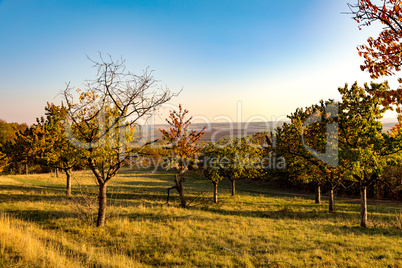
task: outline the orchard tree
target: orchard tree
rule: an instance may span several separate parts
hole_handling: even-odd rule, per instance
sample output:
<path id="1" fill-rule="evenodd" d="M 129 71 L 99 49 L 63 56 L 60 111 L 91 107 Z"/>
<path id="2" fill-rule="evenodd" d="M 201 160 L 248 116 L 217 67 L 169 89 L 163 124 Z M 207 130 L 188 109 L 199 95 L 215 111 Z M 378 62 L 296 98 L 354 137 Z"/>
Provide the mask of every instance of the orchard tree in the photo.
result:
<path id="1" fill-rule="evenodd" d="M 287 162 L 287 173 L 290 178 L 297 182 L 306 183 L 313 183 L 315 186 L 315 203 L 321 203 L 321 187 L 326 184 L 330 184 L 329 207 L 329 212 L 334 211 L 334 189 L 340 182 L 340 177 L 333 174 L 342 168 L 338 163 L 338 147 L 337 140 L 338 130 L 330 124 L 336 124 L 338 111 L 336 103 L 331 100 L 326 102 L 320 100 L 320 104 L 298 109 L 288 117 L 291 121 L 277 128 L 277 144 L 273 151 L 277 154 L 285 157 Z"/>
<path id="2" fill-rule="evenodd" d="M 189 130 L 191 123 L 192 117 L 186 119 L 186 115 L 188 114 L 188 110 L 179 105 L 179 111 L 170 111 L 170 115 L 168 119 L 166 119 L 167 123 L 171 126 L 169 130 L 159 129 L 162 133 L 164 140 L 168 141 L 171 147 L 170 150 L 170 156 L 168 165 L 168 169 L 172 169 L 176 170 L 177 174 L 175 174 L 174 179 L 175 185 L 168 189 L 167 203 L 169 203 L 170 190 L 175 189 L 177 190 L 180 198 L 182 208 L 186 208 L 187 204 L 183 189 L 183 184 L 185 180 L 185 174 L 191 166 L 196 164 L 198 152 L 203 148 L 197 145 L 197 143 L 205 132 L 204 131 L 205 128 L 199 131 L 195 130 Z"/>
<path id="3" fill-rule="evenodd" d="M 262 171 L 264 168 L 264 161 L 269 161 L 263 158 L 263 149 L 257 145 L 257 141 L 250 137 L 243 137 L 245 138 L 227 139 L 223 138 L 216 142 L 210 142 L 204 147 L 203 152 L 204 159 L 203 168 L 204 176 L 211 180 L 214 186 L 214 202 L 217 203 L 218 190 L 218 184 L 223 178 L 227 178 L 231 181 L 232 187 L 232 196 L 235 196 L 235 181 L 241 179 L 251 179 L 261 177 Z"/>
<path id="4" fill-rule="evenodd" d="M 224 140 L 220 140 L 217 142 L 210 142 L 204 147 L 202 151 L 203 155 L 202 170 L 204 176 L 210 180 L 213 184 L 213 202 L 218 204 L 218 183 L 224 179 L 224 174 L 223 169 L 225 168 L 225 164 L 231 160 L 225 156 L 224 149 Z"/>
<path id="5" fill-rule="evenodd" d="M 223 139 L 219 144 L 219 146 L 222 150 L 221 154 L 225 156 L 226 161 L 223 161 L 220 168 L 222 176 L 226 177 L 231 182 L 232 188 L 232 196 L 235 196 L 236 191 L 235 186 L 236 181 L 242 179 L 252 179 L 260 177 L 264 165 L 263 152 L 261 148 L 257 145 L 257 142 L 250 137 L 242 137 L 244 138 Z M 266 162 L 265 165 L 269 165 Z"/>
<path id="6" fill-rule="evenodd" d="M 335 188 L 341 183 L 343 171 L 342 161 L 339 161 L 339 152 L 338 139 L 339 135 L 338 122 L 338 116 L 339 112 L 338 105 L 340 104 L 331 100 L 325 101 L 321 100 L 319 104 L 313 106 L 313 114 L 304 114 L 309 118 L 303 119 L 302 136 L 303 146 L 309 153 L 311 155 L 303 160 L 309 160 L 315 167 L 316 171 L 313 176 L 314 180 L 317 184 L 316 197 L 316 204 L 319 199 L 317 195 L 320 195 L 320 186 L 324 184 L 329 185 L 329 212 L 335 212 L 334 193 Z M 311 159 L 311 156 L 320 160 L 318 161 Z"/>
<path id="7" fill-rule="evenodd" d="M 315 183 L 315 203 L 321 203 L 321 187 L 324 182 L 324 178 L 319 173 L 319 169 L 321 165 L 320 161 L 312 155 L 308 153 L 304 147 L 302 138 L 303 134 L 303 122 L 307 120 L 311 116 L 313 116 L 315 109 L 314 105 L 310 107 L 296 109 L 296 111 L 289 116 L 290 122 L 284 124 L 276 129 L 277 135 L 277 145 L 274 149 L 275 153 L 285 157 L 287 162 L 287 172 L 289 177 L 295 181 L 305 183 Z M 309 129 L 308 133 L 310 138 L 312 133 L 317 133 L 317 131 L 314 132 L 312 128 L 317 129 L 318 123 L 308 127 Z M 309 144 L 311 142 L 311 138 L 307 139 Z"/>
<path id="8" fill-rule="evenodd" d="M 84 158 L 83 151 L 69 142 L 66 135 L 64 125 L 64 121 L 67 115 L 67 109 L 64 105 L 58 106 L 51 103 L 47 103 L 46 109 L 46 118 L 37 119 L 37 123 L 32 127 L 33 135 L 32 145 L 33 153 L 33 158 L 35 162 L 46 165 L 57 170 L 60 169 L 66 174 L 66 195 L 71 196 L 71 186 L 72 168 L 83 163 L 82 159 Z"/>
<path id="9" fill-rule="evenodd" d="M 382 174 L 389 158 L 400 151 L 400 138 L 393 137 L 382 131 L 382 125 L 380 121 L 384 112 L 391 108 L 388 106 L 384 106 L 381 98 L 377 97 L 373 92 L 380 93 L 387 92 L 389 89 L 387 82 L 379 84 L 373 83 L 370 86 L 366 84 L 361 88 L 355 82 L 350 88 L 346 84 L 344 88 L 338 88 L 343 100 L 340 105 L 339 123 L 340 133 L 339 138 L 340 156 L 342 160 L 342 164 L 346 167 L 345 175 L 351 180 L 359 183 L 361 203 L 360 223 L 361 227 L 367 227 L 367 187 L 378 180 Z"/>
<path id="10" fill-rule="evenodd" d="M 97 226 L 104 226 L 106 218 L 107 196 L 107 187 L 111 179 L 114 178 L 132 151 L 136 149 L 136 144 L 133 140 L 134 129 L 141 121 L 149 118 L 156 109 L 171 99 L 172 95 L 167 89 L 155 89 L 156 81 L 147 69 L 142 75 L 136 75 L 125 70 L 125 60 L 113 61 L 110 56 L 107 62 L 102 57 L 100 62 L 93 62 L 97 72 L 97 77 L 93 80 L 86 83 L 83 89 L 75 90 L 68 84 L 64 92 L 64 97 L 68 114 L 68 119 L 65 125 L 70 142 L 75 146 L 83 150 L 84 156 L 96 179 L 99 189 Z M 78 96 L 78 101 L 74 98 Z"/>

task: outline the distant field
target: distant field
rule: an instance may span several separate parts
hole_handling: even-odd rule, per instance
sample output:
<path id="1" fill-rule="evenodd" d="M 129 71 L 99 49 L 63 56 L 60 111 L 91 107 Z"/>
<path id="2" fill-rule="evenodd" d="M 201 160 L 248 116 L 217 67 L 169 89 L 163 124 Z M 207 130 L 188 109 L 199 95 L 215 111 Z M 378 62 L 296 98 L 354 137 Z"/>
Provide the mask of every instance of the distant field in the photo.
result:
<path id="1" fill-rule="evenodd" d="M 277 126 L 280 126 L 285 122 L 281 121 L 276 122 L 250 122 L 218 123 L 203 124 L 201 123 L 192 124 L 191 127 L 193 129 L 200 130 L 205 127 L 205 133 L 200 140 L 207 141 L 216 141 L 224 137 L 239 137 L 256 134 L 254 133 L 265 131 L 270 132 L 275 130 Z M 162 137 L 161 133 L 158 129 L 169 129 L 169 125 L 165 124 L 155 125 L 153 130 L 149 130 L 145 132 L 150 140 L 155 139 L 159 139 Z"/>
<path id="2" fill-rule="evenodd" d="M 231 198 L 229 184 L 223 181 L 219 187 L 219 204 L 212 204 L 212 184 L 193 173 L 185 183 L 185 190 L 193 207 L 186 209 L 177 208 L 178 200 L 174 199 L 171 207 L 165 206 L 166 188 L 172 185 L 170 174 L 166 172 L 152 173 L 124 169 L 109 187 L 108 221 L 104 228 L 89 226 L 87 222 L 94 219 L 87 205 L 96 202 L 96 186 L 90 172 L 74 172 L 73 193 L 75 197 L 70 199 L 64 196 L 64 177 L 56 178 L 47 174 L 37 175 L 0 176 L 0 267 L 301 267 L 402 267 L 402 218 L 398 223 L 397 216 L 402 217 L 402 207 L 396 204 L 371 201 L 368 208 L 370 229 L 359 228 L 359 203 L 354 200 L 337 200 L 335 213 L 327 213 L 327 203 L 320 205 L 314 204 L 313 196 L 274 189 L 263 183 L 239 182 L 237 186 L 238 195 Z"/>
<path id="3" fill-rule="evenodd" d="M 254 134 L 260 132 L 265 131 L 269 132 L 274 131 L 277 127 L 282 125 L 286 121 L 279 121 L 277 122 L 252 122 L 248 123 L 244 122 L 225 123 L 217 123 L 205 124 L 197 123 L 192 125 L 192 129 L 196 129 L 200 130 L 204 127 L 207 127 L 205 133 L 200 140 L 207 141 L 216 141 L 223 137 L 240 137 Z M 155 125 L 153 129 L 145 131 L 145 135 L 148 140 L 161 139 L 162 135 L 159 129 L 169 129 L 169 126 L 166 124 L 158 124 L 160 125 Z M 397 120 L 388 118 L 382 120 L 383 126 L 383 130 L 387 131 L 397 124 Z"/>

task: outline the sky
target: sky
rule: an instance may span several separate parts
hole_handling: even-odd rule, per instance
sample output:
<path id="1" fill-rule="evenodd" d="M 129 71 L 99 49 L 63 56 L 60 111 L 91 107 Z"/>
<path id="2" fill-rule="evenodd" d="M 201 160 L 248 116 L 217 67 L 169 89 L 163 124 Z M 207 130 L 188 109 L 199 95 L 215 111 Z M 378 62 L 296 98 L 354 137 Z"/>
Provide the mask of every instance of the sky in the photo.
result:
<path id="1" fill-rule="evenodd" d="M 221 122 L 229 118 L 234 121 L 273 120 L 283 119 L 297 108 L 317 103 L 322 99 L 339 99 L 338 87 L 357 81 L 361 84 L 371 81 L 369 75 L 358 68 L 363 61 L 357 54 L 356 46 L 364 44 L 369 36 L 377 37 L 380 27 L 363 28 L 360 32 L 351 15 L 341 14 L 348 11 L 347 3 L 355 0 L 292 0 L 284 1 L 262 0 L 183 0 L 171 1 L 153 0 L 133 1 L 105 0 L 101 1 L 51 0 L 0 0 L 0 118 L 6 121 L 33 124 L 36 118 L 42 116 L 47 102 L 60 104 L 62 100 L 60 93 L 69 81 L 73 87 L 82 87 L 84 79 L 95 79 L 96 72 L 87 56 L 97 61 L 100 52 L 104 55 L 110 54 L 114 59 L 125 58 L 128 70 L 138 74 L 148 67 L 162 87 L 167 87 L 173 92 L 181 92 L 165 109 L 181 103 L 198 120 L 204 119 L 213 122 Z"/>

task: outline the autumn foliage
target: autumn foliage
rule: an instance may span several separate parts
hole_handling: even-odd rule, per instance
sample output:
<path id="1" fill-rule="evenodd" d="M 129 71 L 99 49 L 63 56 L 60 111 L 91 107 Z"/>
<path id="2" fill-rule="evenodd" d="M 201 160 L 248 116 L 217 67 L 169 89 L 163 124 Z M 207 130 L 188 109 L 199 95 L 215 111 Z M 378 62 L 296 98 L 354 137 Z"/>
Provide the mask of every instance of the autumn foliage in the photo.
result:
<path id="1" fill-rule="evenodd" d="M 169 203 L 170 190 L 176 189 L 180 197 L 181 203 L 181 207 L 186 208 L 187 204 L 183 189 L 183 183 L 185 179 L 185 173 L 191 165 L 195 164 L 197 153 L 203 148 L 196 145 L 204 133 L 205 128 L 199 131 L 194 130 L 188 131 L 191 124 L 192 117 L 186 120 L 186 115 L 188 114 L 188 110 L 179 105 L 179 111 L 171 111 L 168 119 L 166 119 L 167 123 L 171 126 L 169 130 L 160 129 L 165 140 L 168 141 L 171 147 L 170 152 L 171 156 L 169 162 L 169 168 L 174 168 L 178 174 L 174 176 L 175 185 L 168 189 L 167 203 Z"/>
<path id="2" fill-rule="evenodd" d="M 358 0 L 357 4 L 348 4 L 353 14 L 353 18 L 359 25 L 360 30 L 362 26 L 369 26 L 378 21 L 383 27 L 377 38 L 369 37 L 366 44 L 357 47 L 359 55 L 364 58 L 364 64 L 360 66 L 361 70 L 369 72 L 371 78 L 375 79 L 384 76 L 389 76 L 394 75 L 401 70 L 402 60 L 402 1 L 392 0 L 383 0 L 379 1 L 367 0 Z M 370 92 L 377 97 L 381 98 L 384 106 L 392 105 L 396 106 L 396 112 L 401 113 L 402 95 L 402 88 L 400 87 L 397 89 L 384 92 Z M 392 130 L 391 135 L 395 136 L 400 128 L 400 119 L 399 124 Z M 397 80 L 402 84 L 402 77 Z"/>
<path id="3" fill-rule="evenodd" d="M 192 117 L 186 120 L 186 116 L 188 113 L 188 109 L 183 109 L 181 105 L 179 105 L 179 111 L 171 111 L 168 119 L 166 119 L 167 123 L 171 126 L 169 130 L 159 129 L 162 133 L 164 139 L 168 141 L 172 147 L 171 152 L 174 157 L 178 160 L 173 163 L 173 167 L 178 170 L 180 174 L 184 173 L 188 168 L 191 160 L 197 152 L 198 153 L 201 149 L 201 147 L 197 147 L 196 144 L 200 139 L 205 132 L 204 131 L 205 128 L 198 132 L 195 130 L 188 131 L 191 124 Z"/>
<path id="4" fill-rule="evenodd" d="M 402 1 L 390 0 L 377 1 L 367 0 L 359 0 L 357 4 L 353 5 L 349 4 L 350 9 L 351 8 L 354 20 L 358 23 L 361 30 L 361 26 L 369 26 L 374 22 L 380 22 L 384 27 L 383 29 L 377 38 L 370 37 L 367 39 L 367 43 L 358 47 L 358 52 L 360 56 L 364 58 L 364 64 L 360 66 L 362 70 L 367 70 L 370 74 L 372 78 L 378 78 L 382 76 L 392 75 L 401 70 L 402 58 L 402 45 L 401 41 L 402 33 Z"/>

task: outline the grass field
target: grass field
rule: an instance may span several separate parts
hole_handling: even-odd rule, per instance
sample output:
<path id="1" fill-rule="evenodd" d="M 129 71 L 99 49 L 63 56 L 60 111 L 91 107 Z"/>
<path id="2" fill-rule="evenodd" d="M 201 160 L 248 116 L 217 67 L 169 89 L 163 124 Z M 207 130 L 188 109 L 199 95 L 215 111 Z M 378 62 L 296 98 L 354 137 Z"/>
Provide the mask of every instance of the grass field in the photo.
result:
<path id="1" fill-rule="evenodd" d="M 212 183 L 192 174 L 185 183 L 185 190 L 192 207 L 188 209 L 177 208 L 179 202 L 175 193 L 171 206 L 165 206 L 166 190 L 172 183 L 171 175 L 166 172 L 154 173 L 124 169 L 111 183 L 108 189 L 108 216 L 105 228 L 97 228 L 87 223 L 95 220 L 96 208 L 96 187 L 90 172 L 75 172 L 73 182 L 73 198 L 64 197 L 64 175 L 57 179 L 47 174 L 0 176 L 0 267 L 219 267 L 402 267 L 402 206 L 388 202 L 368 202 L 370 228 L 364 229 L 359 227 L 359 203 L 355 200 L 336 200 L 336 213 L 327 213 L 327 202 L 320 205 L 314 204 L 313 195 L 292 193 L 269 188 L 267 184 L 254 184 L 246 182 L 237 182 L 237 196 L 231 198 L 229 184 L 223 181 L 219 187 L 219 204 L 212 204 Z"/>

